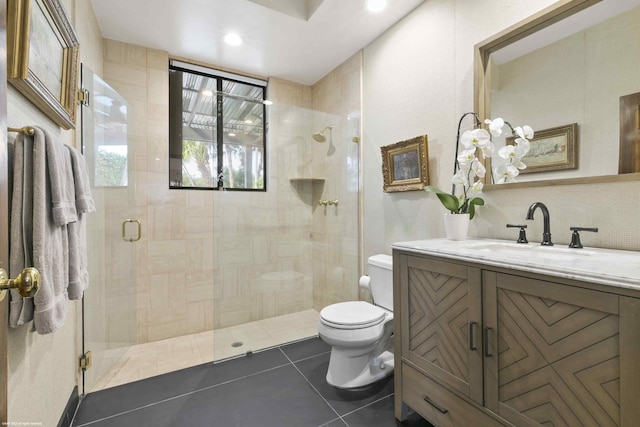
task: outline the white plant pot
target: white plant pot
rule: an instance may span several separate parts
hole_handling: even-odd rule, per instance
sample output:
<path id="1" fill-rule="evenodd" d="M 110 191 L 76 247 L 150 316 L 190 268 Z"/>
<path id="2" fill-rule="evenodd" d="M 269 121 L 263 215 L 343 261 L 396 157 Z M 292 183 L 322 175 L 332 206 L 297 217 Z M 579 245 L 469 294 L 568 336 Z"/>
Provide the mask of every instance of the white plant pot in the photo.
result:
<path id="1" fill-rule="evenodd" d="M 470 218 L 470 214 L 458 214 L 444 213 L 444 221 L 446 236 L 449 240 L 466 240 L 468 232 Z"/>

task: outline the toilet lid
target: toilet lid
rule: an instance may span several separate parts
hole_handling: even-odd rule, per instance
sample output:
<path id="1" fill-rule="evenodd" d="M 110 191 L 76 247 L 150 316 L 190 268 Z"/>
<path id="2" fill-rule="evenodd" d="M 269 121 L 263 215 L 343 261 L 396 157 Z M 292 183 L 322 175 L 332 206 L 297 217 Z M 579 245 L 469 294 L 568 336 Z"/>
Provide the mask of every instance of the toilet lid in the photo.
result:
<path id="1" fill-rule="evenodd" d="M 330 305 L 321 310 L 320 315 L 322 321 L 327 324 L 334 325 L 339 328 L 348 329 L 356 329 L 363 328 L 375 325 L 383 321 L 386 316 L 386 312 L 382 309 L 376 306 L 363 301 L 349 301 Z"/>

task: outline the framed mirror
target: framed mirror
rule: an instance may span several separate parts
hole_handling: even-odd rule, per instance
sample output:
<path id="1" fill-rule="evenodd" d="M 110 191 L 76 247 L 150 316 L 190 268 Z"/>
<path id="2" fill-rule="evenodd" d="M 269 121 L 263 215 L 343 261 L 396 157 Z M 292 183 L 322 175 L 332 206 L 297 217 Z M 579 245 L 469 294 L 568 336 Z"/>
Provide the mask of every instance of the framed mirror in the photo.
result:
<path id="1" fill-rule="evenodd" d="M 544 137 L 537 152 L 530 152 L 531 161 L 540 164 L 552 164 L 553 158 L 567 158 L 566 150 L 574 150 L 575 164 L 570 167 L 555 168 L 544 167 L 519 175 L 516 183 L 496 185 L 488 173 L 484 189 L 505 188 L 612 181 L 640 180 L 640 79 L 637 72 L 640 67 L 640 55 L 636 54 L 640 41 L 640 0 L 561 0 L 551 6 L 478 44 L 475 49 L 474 107 L 482 119 L 500 117 L 515 126 L 529 125 L 541 135 L 570 126 L 576 130 L 571 145 Z M 497 149 L 492 159 L 486 159 L 488 172 L 505 161 L 497 155 L 499 148 L 508 143 L 508 135 L 493 139 Z"/>

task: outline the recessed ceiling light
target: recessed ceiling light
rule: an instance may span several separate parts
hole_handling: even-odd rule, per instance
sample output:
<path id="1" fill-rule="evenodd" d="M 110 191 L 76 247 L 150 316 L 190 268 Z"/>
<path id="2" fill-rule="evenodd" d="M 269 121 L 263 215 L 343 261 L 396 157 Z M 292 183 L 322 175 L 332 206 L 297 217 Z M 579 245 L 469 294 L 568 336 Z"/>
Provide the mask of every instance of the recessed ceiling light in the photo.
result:
<path id="1" fill-rule="evenodd" d="M 236 136 L 236 133 L 230 132 L 229 131 L 228 136 L 232 137 Z"/>
<path id="2" fill-rule="evenodd" d="M 205 96 L 209 97 L 213 96 L 213 91 L 206 89 L 201 92 L 203 96 Z"/>
<path id="3" fill-rule="evenodd" d="M 248 119 L 244 120 L 244 123 L 247 124 L 251 124 L 253 123 L 252 120 Z"/>
<path id="4" fill-rule="evenodd" d="M 273 103 L 273 101 L 269 100 L 264 100 L 263 103 L 265 105 L 272 105 Z"/>
<path id="5" fill-rule="evenodd" d="M 367 9 L 372 12 L 379 12 L 386 8 L 387 2 L 387 0 L 367 0 Z"/>
<path id="6" fill-rule="evenodd" d="M 242 37 L 235 33 L 229 33 L 224 36 L 224 40 L 226 43 L 230 45 L 235 46 L 241 45 L 243 41 Z"/>

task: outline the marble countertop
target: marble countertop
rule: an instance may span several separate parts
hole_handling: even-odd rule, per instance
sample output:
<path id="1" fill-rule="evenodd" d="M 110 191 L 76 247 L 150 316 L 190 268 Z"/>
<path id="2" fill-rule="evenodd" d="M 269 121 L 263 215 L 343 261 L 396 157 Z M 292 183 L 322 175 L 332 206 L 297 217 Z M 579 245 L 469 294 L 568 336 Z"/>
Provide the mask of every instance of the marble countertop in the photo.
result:
<path id="1" fill-rule="evenodd" d="M 395 249 L 429 255 L 442 256 L 453 259 L 524 271 L 630 289 L 640 290 L 640 252 L 594 248 L 574 249 L 558 245 L 550 247 L 542 246 L 538 243 L 518 244 L 512 241 L 474 238 L 462 241 L 453 241 L 445 239 L 436 239 L 412 241 L 394 243 L 391 248 Z"/>

